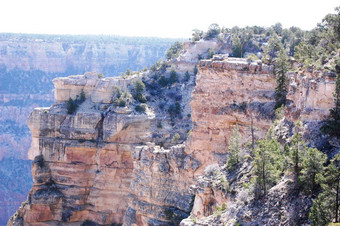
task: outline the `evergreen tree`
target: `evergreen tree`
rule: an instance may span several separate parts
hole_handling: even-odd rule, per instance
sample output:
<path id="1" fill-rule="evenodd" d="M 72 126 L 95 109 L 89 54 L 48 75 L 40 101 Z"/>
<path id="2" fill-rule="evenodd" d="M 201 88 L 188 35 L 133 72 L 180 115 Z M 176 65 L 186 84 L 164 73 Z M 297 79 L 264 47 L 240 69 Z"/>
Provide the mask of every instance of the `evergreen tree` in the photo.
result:
<path id="1" fill-rule="evenodd" d="M 84 90 L 82 90 L 80 94 L 80 102 L 84 102 L 86 100 L 86 96 Z"/>
<path id="2" fill-rule="evenodd" d="M 293 170 L 297 180 L 299 178 L 301 169 L 302 169 L 302 165 L 303 157 L 305 153 L 306 146 L 305 146 L 300 133 L 300 128 L 298 128 L 298 130 L 293 136 L 290 143 L 288 150 L 288 163 Z M 296 127 L 300 127 L 300 123 L 297 123 Z"/>
<path id="3" fill-rule="evenodd" d="M 281 153 L 282 147 L 279 142 L 275 139 L 264 139 L 257 142 L 258 146 L 255 150 L 254 156 L 253 170 L 252 170 L 254 177 L 253 182 L 255 188 L 259 188 L 254 191 L 256 197 L 258 198 L 267 194 L 267 190 L 276 184 L 282 172 L 282 160 Z"/>
<path id="4" fill-rule="evenodd" d="M 268 46 L 267 44 L 263 49 L 263 58 L 262 60 L 267 63 L 271 64 L 276 57 L 278 56 L 278 52 L 283 49 L 283 47 L 279 37 L 275 34 L 276 35 L 272 35 L 268 42 Z"/>
<path id="5" fill-rule="evenodd" d="M 198 72 L 198 69 L 196 64 L 193 70 L 194 77 L 195 76 L 196 76 Z"/>
<path id="6" fill-rule="evenodd" d="M 67 110 L 68 114 L 72 114 L 77 110 L 78 106 L 76 102 L 71 98 L 69 98 L 69 100 L 67 102 Z"/>
<path id="7" fill-rule="evenodd" d="M 319 195 L 317 199 L 314 200 L 312 208 L 309 216 L 312 221 L 312 225 L 328 225 L 331 221 L 338 223 L 340 222 L 340 153 L 338 153 L 331 161 L 329 165 L 327 166 L 324 175 L 322 172 L 318 173 L 316 177 L 318 182 L 320 183 L 323 190 Z"/>
<path id="8" fill-rule="evenodd" d="M 241 45 L 241 41 L 238 35 L 236 33 L 234 36 L 233 34 L 232 43 L 232 52 L 234 57 L 238 57 L 241 58 L 242 54 Z"/>
<path id="9" fill-rule="evenodd" d="M 286 74 L 288 70 L 289 66 L 288 57 L 283 48 L 279 51 L 278 57 L 276 58 L 275 71 L 277 77 L 276 81 L 277 85 L 275 89 L 275 101 L 276 101 L 275 105 L 275 109 L 276 109 L 286 104 L 287 88 L 287 81 Z"/>
<path id="10" fill-rule="evenodd" d="M 300 181 L 303 186 L 304 190 L 308 192 L 313 194 L 316 189 L 318 185 L 316 178 L 317 174 L 324 171 L 324 164 L 325 164 L 327 160 L 327 156 L 317 149 L 315 148 L 309 148 L 305 147 L 306 152 L 302 160 L 302 166 L 301 175 L 299 178 Z"/>
<path id="11" fill-rule="evenodd" d="M 172 70 L 170 71 L 169 84 L 173 84 L 177 82 L 178 82 L 178 76 L 175 70 Z"/>
<path id="12" fill-rule="evenodd" d="M 175 41 L 175 43 L 171 45 L 171 47 L 167 50 L 166 57 L 168 60 L 178 57 L 183 47 L 183 44 L 182 43 L 177 41 L 176 43 Z"/>
<path id="13" fill-rule="evenodd" d="M 137 80 L 133 82 L 133 87 L 132 92 L 134 99 L 141 103 L 146 103 L 147 101 L 145 95 L 143 93 L 145 90 L 145 84 L 139 79 L 137 79 Z"/>
<path id="14" fill-rule="evenodd" d="M 198 29 L 194 29 L 192 35 L 192 41 L 194 42 L 198 41 L 202 38 L 203 34 L 203 31 L 202 31 Z"/>
<path id="15" fill-rule="evenodd" d="M 186 71 L 185 74 L 184 81 L 187 81 L 185 82 L 189 81 L 190 77 L 190 75 L 188 71 Z"/>
<path id="16" fill-rule="evenodd" d="M 330 110 L 330 114 L 329 118 L 326 122 L 326 126 L 325 124 L 321 129 L 323 132 L 327 133 L 332 136 L 334 136 L 340 138 L 340 59 L 337 59 L 335 68 L 337 75 L 335 85 L 335 89 L 333 94 L 334 98 L 334 107 Z"/>
<path id="17" fill-rule="evenodd" d="M 210 25 L 207 32 L 205 33 L 204 38 L 205 40 L 209 40 L 213 38 L 215 38 L 220 34 L 221 30 L 218 24 L 214 23 Z"/>
<path id="18" fill-rule="evenodd" d="M 242 58 L 245 51 L 244 48 L 247 43 L 251 43 L 251 40 L 253 36 L 253 31 L 250 29 L 233 29 L 234 34 L 232 38 L 232 52 L 234 57 L 238 57 Z"/>
<path id="19" fill-rule="evenodd" d="M 211 48 L 209 48 L 208 55 L 208 59 L 214 58 L 212 57 L 215 55 L 215 51 Z"/>
<path id="20" fill-rule="evenodd" d="M 232 134 L 229 141 L 228 151 L 229 153 L 228 159 L 226 164 L 226 168 L 229 170 L 234 170 L 236 165 L 239 163 L 240 157 L 240 151 L 241 147 L 240 140 L 240 135 L 238 125 L 236 125 L 233 129 Z"/>

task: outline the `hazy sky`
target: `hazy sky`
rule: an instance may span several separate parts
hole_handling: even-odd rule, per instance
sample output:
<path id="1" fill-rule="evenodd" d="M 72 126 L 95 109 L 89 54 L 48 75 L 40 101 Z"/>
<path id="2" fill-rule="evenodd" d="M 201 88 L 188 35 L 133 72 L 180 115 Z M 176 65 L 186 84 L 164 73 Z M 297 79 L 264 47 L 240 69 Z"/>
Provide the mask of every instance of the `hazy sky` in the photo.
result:
<path id="1" fill-rule="evenodd" d="M 307 30 L 313 28 L 327 13 L 334 13 L 334 8 L 340 5 L 340 0 L 230 0 L 147 0 L 33 0 L 1 0 L 0 5 L 1 10 L 0 17 L 0 32 L 31 33 L 70 34 L 105 34 L 137 36 L 180 37 L 189 38 L 194 28 L 206 30 L 210 24 L 215 23 L 227 27 L 252 25 L 269 26 L 281 21 L 284 27 L 297 26 Z"/>

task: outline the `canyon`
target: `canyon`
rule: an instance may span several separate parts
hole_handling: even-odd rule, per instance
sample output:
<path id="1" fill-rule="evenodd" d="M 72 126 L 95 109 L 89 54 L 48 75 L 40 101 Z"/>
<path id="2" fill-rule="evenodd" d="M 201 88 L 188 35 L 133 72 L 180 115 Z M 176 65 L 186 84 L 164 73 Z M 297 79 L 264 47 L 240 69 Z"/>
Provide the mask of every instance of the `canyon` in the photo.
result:
<path id="1" fill-rule="evenodd" d="M 0 34 L 0 160 L 0 164 L 5 170 L 16 172 L 17 176 L 0 175 L 0 181 L 3 185 L 0 189 L 0 225 L 5 225 L 9 218 L 26 198 L 29 190 L 32 185 L 32 177 L 30 171 L 31 161 L 26 157 L 31 143 L 31 135 L 27 125 L 27 118 L 34 108 L 41 106 L 50 106 L 54 100 L 52 80 L 57 77 L 67 76 L 71 74 L 82 74 L 86 71 L 94 71 L 101 72 L 106 76 L 117 76 L 128 69 L 139 70 L 146 66 L 150 66 L 165 55 L 166 50 L 176 39 L 141 38 L 113 36 L 78 36 L 56 35 L 12 34 Z M 11 189 L 12 184 L 19 184 L 19 180 L 23 187 L 19 189 Z"/>
<path id="2" fill-rule="evenodd" d="M 275 118 L 274 109 L 274 95 L 276 80 L 273 66 L 257 61 L 228 57 L 230 49 L 221 44 L 219 40 L 214 39 L 209 41 L 186 42 L 178 58 L 169 60 L 164 68 L 159 67 L 156 71 L 141 72 L 128 76 L 112 78 L 99 78 L 97 73 L 88 73 L 53 79 L 55 100 L 51 107 L 35 108 L 29 117 L 28 123 L 32 136 L 32 140 L 28 155 L 32 162 L 33 185 L 27 200 L 9 221 L 8 225 L 158 225 L 194 225 L 193 219 L 200 219 L 211 215 L 217 207 L 229 202 L 223 191 L 223 180 L 221 175 L 219 185 L 202 179 L 211 165 L 224 165 L 228 156 L 228 145 L 234 125 L 239 125 L 243 145 L 251 141 L 251 125 L 255 128 L 255 139 L 263 138 Z M 303 70 L 289 73 L 288 102 L 284 115 L 292 122 L 300 118 L 306 128 L 313 128 L 326 117 L 333 104 L 334 76 L 314 71 L 307 72 Z M 117 86 L 122 91 L 133 91 L 134 83 L 139 80 L 145 82 L 147 105 L 144 113 L 135 108 L 141 104 L 132 99 L 124 108 L 114 104 Z M 69 114 L 66 102 L 71 98 L 76 99 L 84 92 L 86 99 L 73 114 Z M 169 78 L 173 72 L 177 73 L 178 81 L 161 87 L 158 82 L 162 76 Z M 210 47 L 217 53 L 210 59 L 198 60 L 198 55 L 207 55 Z M 175 116 L 170 109 L 177 104 L 182 112 Z M 316 145 L 318 133 L 313 138 Z M 185 80 L 186 71 L 191 75 Z M 193 72 L 196 66 L 199 73 Z"/>

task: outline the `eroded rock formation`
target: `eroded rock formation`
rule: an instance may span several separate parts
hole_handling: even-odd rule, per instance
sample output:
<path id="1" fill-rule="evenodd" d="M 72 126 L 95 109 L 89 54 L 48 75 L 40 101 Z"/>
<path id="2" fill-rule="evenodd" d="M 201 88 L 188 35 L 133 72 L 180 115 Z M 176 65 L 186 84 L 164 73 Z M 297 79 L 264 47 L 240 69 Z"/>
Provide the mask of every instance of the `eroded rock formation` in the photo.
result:
<path id="1" fill-rule="evenodd" d="M 228 153 L 228 142 L 234 125 L 238 123 L 245 144 L 251 140 L 251 124 L 252 118 L 256 138 L 263 138 L 274 117 L 274 100 L 275 78 L 272 67 L 259 62 L 250 62 L 217 54 L 213 59 L 200 61 L 195 88 L 190 98 L 187 93 L 191 93 L 192 83 L 168 86 L 184 95 L 180 99 L 185 113 L 192 113 L 186 117 L 170 118 L 158 107 L 161 94 L 155 97 L 156 101 L 150 101 L 146 113 L 138 113 L 131 107 L 119 108 L 112 105 L 114 87 L 119 86 L 123 90 L 128 89 L 131 82 L 139 77 L 146 76 L 145 80 L 150 87 L 150 74 L 134 76 L 127 78 L 112 78 L 98 79 L 96 74 L 54 79 L 56 103 L 51 107 L 34 109 L 28 122 L 33 136 L 29 157 L 34 160 L 33 174 L 34 184 L 27 202 L 25 202 L 8 224 L 15 225 L 21 222 L 32 224 L 72 224 L 79 225 L 88 221 L 103 225 L 116 223 L 127 225 L 177 225 L 183 219 L 191 215 L 197 217 L 207 216 L 215 210 L 216 206 L 228 201 L 223 192 L 223 177 L 219 186 L 202 178 L 209 164 L 224 164 Z M 322 76 L 321 80 L 314 80 L 315 74 L 311 73 L 306 76 L 299 74 L 290 74 L 289 103 L 285 114 L 293 120 L 299 118 L 307 124 L 312 120 L 320 119 L 327 114 L 334 85 L 332 79 Z M 186 57 L 173 61 L 172 66 L 178 69 L 180 73 L 195 66 L 194 57 L 187 52 Z M 70 98 L 77 98 L 83 90 L 86 98 L 75 114 L 67 114 L 66 101 Z M 193 125 L 191 133 L 183 144 L 175 145 L 169 141 L 175 130 L 182 134 L 191 126 L 187 124 L 191 117 Z M 323 90 L 321 96 L 312 90 Z M 298 89 L 294 82 L 304 84 Z M 190 187 L 197 182 L 197 187 Z M 188 44 L 189 51 L 193 46 Z M 164 103 L 166 107 L 172 103 Z M 191 108 L 187 105 L 191 101 Z"/>

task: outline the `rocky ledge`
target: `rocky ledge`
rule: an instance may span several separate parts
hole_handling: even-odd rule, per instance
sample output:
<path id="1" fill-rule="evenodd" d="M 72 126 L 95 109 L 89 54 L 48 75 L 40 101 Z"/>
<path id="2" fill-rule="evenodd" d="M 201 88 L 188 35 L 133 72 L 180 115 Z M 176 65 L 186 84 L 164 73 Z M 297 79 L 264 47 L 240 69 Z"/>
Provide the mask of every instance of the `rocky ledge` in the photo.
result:
<path id="1" fill-rule="evenodd" d="M 27 200 L 10 221 L 8 225 L 17 225 L 24 222 L 30 225 L 79 225 L 84 223 L 138 225 L 177 225 L 183 219 L 190 215 L 198 218 L 209 215 L 220 203 L 229 201 L 223 195 L 223 187 L 206 182 L 202 176 L 212 164 L 224 164 L 228 153 L 228 144 L 233 126 L 238 123 L 244 144 L 249 141 L 251 132 L 251 121 L 255 129 L 256 138 L 263 138 L 273 119 L 275 78 L 273 67 L 259 62 L 253 62 L 217 55 L 213 59 L 200 61 L 196 78 L 196 85 L 190 98 L 184 98 L 183 105 L 190 101 L 193 129 L 188 134 L 185 143 L 164 148 L 152 143 L 158 132 L 164 133 L 160 120 L 166 121 L 167 129 L 171 130 L 175 120 L 158 115 L 161 111 L 155 110 L 159 103 L 151 103 L 143 114 L 130 107 L 120 108 L 113 105 L 114 91 L 115 87 L 120 87 L 123 91 L 128 89 L 133 81 L 147 74 L 125 78 L 113 78 L 99 79 L 95 73 L 54 79 L 56 102 L 49 108 L 38 108 L 33 111 L 29 119 L 29 125 L 32 135 L 32 143 L 29 155 L 34 162 L 33 169 L 34 184 Z M 300 118 L 307 126 L 325 116 L 330 105 L 334 81 L 316 73 L 303 74 L 295 73 L 289 75 L 290 83 L 286 115 L 293 119 Z M 83 92 L 86 99 L 74 114 L 68 114 L 65 100 L 78 98 Z M 183 92 L 189 92 L 185 85 L 181 85 Z M 180 125 L 184 117 L 176 119 Z M 189 187 L 197 182 L 199 187 Z M 223 186 L 222 176 L 220 180 Z"/>

